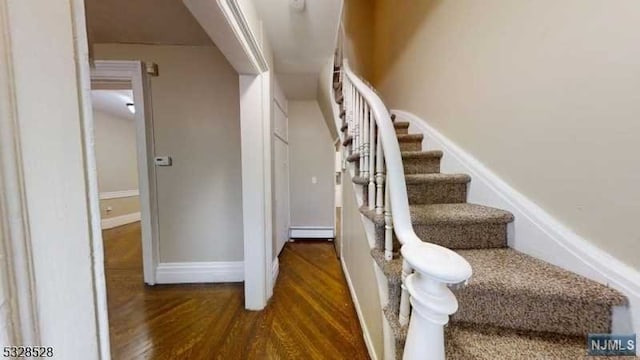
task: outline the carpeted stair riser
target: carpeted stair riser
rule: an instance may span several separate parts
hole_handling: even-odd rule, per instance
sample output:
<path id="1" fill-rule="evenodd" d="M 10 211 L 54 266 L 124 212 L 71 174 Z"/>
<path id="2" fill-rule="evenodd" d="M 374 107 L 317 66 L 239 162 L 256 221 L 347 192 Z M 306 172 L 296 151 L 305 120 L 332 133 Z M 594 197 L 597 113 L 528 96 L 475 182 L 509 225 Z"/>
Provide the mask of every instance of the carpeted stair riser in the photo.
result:
<path id="1" fill-rule="evenodd" d="M 409 124 L 408 122 L 404 122 L 396 121 L 398 122 L 394 122 L 394 126 L 396 134 L 399 135 L 407 135 L 408 133 Z"/>
<path id="2" fill-rule="evenodd" d="M 401 151 L 422 151 L 422 145 L 423 135 L 408 134 L 406 135 L 397 135 L 398 140 Z"/>
<path id="3" fill-rule="evenodd" d="M 459 203 L 465 202 L 467 197 L 467 183 L 458 183 L 440 182 L 438 183 L 414 184 L 407 184 L 407 194 L 409 198 L 409 203 L 413 205 L 416 204 L 436 204 Z"/>
<path id="4" fill-rule="evenodd" d="M 443 246 L 452 249 L 464 249 L 501 248 L 507 246 L 507 224 L 483 223 L 477 224 L 455 224 L 451 225 L 445 224 L 434 224 L 424 225 L 414 224 L 414 229 L 417 235 L 421 240 Z"/>
<path id="5" fill-rule="evenodd" d="M 487 326 L 476 326 L 465 324 L 451 324 L 445 328 L 445 344 L 446 358 L 454 360 L 509 360 L 518 359 L 551 360 L 584 359 L 589 360 L 606 359 L 603 357 L 585 357 L 585 337 L 572 337 L 536 332 L 521 332 Z"/>
<path id="6" fill-rule="evenodd" d="M 376 247 L 373 251 L 379 251 L 383 254 L 385 245 L 385 222 L 383 214 L 376 214 L 375 209 L 371 210 L 366 206 L 362 206 L 360 209 L 361 214 L 368 218 L 369 220 L 373 222 L 375 229 L 375 241 Z M 393 233 L 393 252 L 398 253 L 400 249 L 400 244 L 395 233 Z M 382 255 L 380 259 L 384 259 L 384 255 Z"/>
<path id="7" fill-rule="evenodd" d="M 580 336 L 589 333 L 611 333 L 611 309 L 608 305 L 596 304 L 588 304 L 560 299 L 551 299 L 545 296 L 537 297 L 527 294 L 507 294 L 486 289 L 480 289 L 469 286 L 461 290 L 456 291 L 459 307 L 458 311 L 451 317 L 451 321 L 484 325 L 491 325 L 506 328 L 532 331 L 551 332 L 561 334 Z"/>
<path id="8" fill-rule="evenodd" d="M 403 152 L 402 155 L 404 171 L 406 175 L 415 174 L 424 174 L 439 173 L 442 154 L 441 152 Z"/>

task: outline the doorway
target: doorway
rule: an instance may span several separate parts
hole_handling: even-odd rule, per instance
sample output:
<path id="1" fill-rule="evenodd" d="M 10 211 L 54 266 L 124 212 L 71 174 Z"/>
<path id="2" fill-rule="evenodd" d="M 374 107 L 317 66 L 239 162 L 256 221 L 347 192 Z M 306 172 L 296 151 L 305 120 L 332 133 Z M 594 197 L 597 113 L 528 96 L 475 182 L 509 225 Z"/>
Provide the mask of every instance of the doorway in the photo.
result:
<path id="1" fill-rule="evenodd" d="M 104 230 L 139 222 L 140 248 L 142 255 L 142 278 L 145 284 L 152 285 L 156 283 L 155 272 L 158 260 L 157 223 L 155 180 L 155 167 L 153 159 L 152 114 L 150 108 L 150 89 L 147 78 L 146 65 L 139 61 L 95 61 L 91 74 L 92 100 L 94 111 L 93 129 L 96 148 L 96 161 L 99 181 L 101 224 Z"/>

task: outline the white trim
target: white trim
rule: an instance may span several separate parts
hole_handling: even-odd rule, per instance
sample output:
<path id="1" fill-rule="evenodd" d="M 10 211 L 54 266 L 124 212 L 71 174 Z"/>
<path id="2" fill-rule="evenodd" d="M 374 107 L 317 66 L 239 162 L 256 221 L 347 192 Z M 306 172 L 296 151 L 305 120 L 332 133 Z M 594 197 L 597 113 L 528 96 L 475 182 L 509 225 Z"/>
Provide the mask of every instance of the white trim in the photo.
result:
<path id="1" fill-rule="evenodd" d="M 136 222 L 141 220 L 141 212 L 134 212 L 136 213 L 131 213 L 114 217 L 101 219 L 101 228 L 104 230 L 113 228 L 117 227 Z"/>
<path id="2" fill-rule="evenodd" d="M 157 193 L 156 188 L 156 168 L 153 160 L 154 156 L 154 149 L 153 118 L 151 106 L 151 90 L 145 64 L 139 61 L 117 61 L 113 60 L 105 61 L 99 60 L 94 62 L 94 67 L 91 72 L 91 79 L 92 83 L 115 81 L 130 81 L 136 106 L 135 120 L 137 160 L 141 218 L 143 265 L 144 282 L 151 285 L 155 284 L 155 268 L 158 264 L 159 254 L 159 248 L 158 239 L 159 235 Z M 99 213 L 94 215 L 99 217 Z"/>
<path id="3" fill-rule="evenodd" d="M 334 227 L 316 226 L 291 226 L 289 231 L 290 235 L 290 238 L 323 238 L 327 239 L 334 238 L 335 234 Z"/>
<path id="4" fill-rule="evenodd" d="M 139 196 L 139 192 L 138 188 L 133 190 L 127 190 L 117 191 L 107 192 L 103 192 L 99 194 L 99 199 L 102 200 L 114 199 Z"/>
<path id="5" fill-rule="evenodd" d="M 236 37 L 242 45 L 243 49 L 251 61 L 255 69 L 260 73 L 269 70 L 269 66 L 261 47 L 252 30 L 242 9 L 237 0 L 218 0 L 218 4 L 228 23 L 231 27 Z"/>
<path id="6" fill-rule="evenodd" d="M 209 283 L 242 282 L 244 279 L 244 261 L 236 261 L 234 262 L 182 262 L 160 263 L 156 269 L 156 283 L 161 284 L 194 283 Z"/>
<path id="7" fill-rule="evenodd" d="M 275 286 L 276 281 L 279 274 L 279 258 L 277 257 L 273 260 L 272 265 L 272 272 L 271 270 L 272 276 L 272 284 Z"/>
<path id="8" fill-rule="evenodd" d="M 425 135 L 423 149 L 428 150 L 442 150 L 444 154 L 442 165 L 442 172 L 465 172 L 472 176 L 473 180 L 469 190 L 469 201 L 505 209 L 513 213 L 515 217 L 512 234 L 517 234 L 517 238 L 509 238 L 509 246 L 525 253 L 619 290 L 629 298 L 631 306 L 631 317 L 627 314 L 626 319 L 631 318 L 631 324 L 620 324 L 624 316 L 614 318 L 614 328 L 628 328 L 633 324 L 636 332 L 640 332 L 640 273 L 578 235 L 522 194 L 518 192 L 479 161 L 426 122 L 412 113 L 396 110 L 391 110 L 402 120 L 409 121 L 413 132 L 419 132 Z"/>
<path id="9" fill-rule="evenodd" d="M 347 267 L 344 261 L 343 256 L 340 260 L 343 271 L 351 296 L 358 318 L 363 335 L 363 338 L 368 351 L 369 355 L 372 360 L 377 360 L 378 358 L 373 345 L 372 337 L 364 320 L 364 316 L 361 308 L 360 303 L 355 290 Z"/>

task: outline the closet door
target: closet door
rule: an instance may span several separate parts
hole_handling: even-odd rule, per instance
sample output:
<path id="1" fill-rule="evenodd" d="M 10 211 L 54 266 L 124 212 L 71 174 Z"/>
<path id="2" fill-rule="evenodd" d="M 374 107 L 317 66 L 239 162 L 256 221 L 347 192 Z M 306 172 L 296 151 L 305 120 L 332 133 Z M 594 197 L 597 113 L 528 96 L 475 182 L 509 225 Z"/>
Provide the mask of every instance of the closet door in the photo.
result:
<path id="1" fill-rule="evenodd" d="M 276 137 L 274 141 L 275 153 L 275 197 L 276 211 L 275 215 L 276 237 L 276 254 L 280 253 L 285 244 L 288 239 L 289 231 L 289 170 L 288 145 L 280 139 Z"/>
<path id="2" fill-rule="evenodd" d="M 289 174 L 288 122 L 287 113 L 287 102 L 281 91 L 277 90 L 273 105 L 274 113 L 274 132 L 273 136 L 274 156 L 274 206 L 275 246 L 275 254 L 278 255 L 289 238 L 290 216 Z"/>

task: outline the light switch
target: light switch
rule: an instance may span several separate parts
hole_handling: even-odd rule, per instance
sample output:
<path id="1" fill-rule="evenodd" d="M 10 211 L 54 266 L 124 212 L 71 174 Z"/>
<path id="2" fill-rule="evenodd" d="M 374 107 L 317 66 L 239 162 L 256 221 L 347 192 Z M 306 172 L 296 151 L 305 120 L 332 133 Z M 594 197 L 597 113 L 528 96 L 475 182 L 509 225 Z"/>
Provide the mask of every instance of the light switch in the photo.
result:
<path id="1" fill-rule="evenodd" d="M 159 156 L 154 158 L 154 162 L 156 166 L 171 166 L 172 164 L 172 158 L 169 156 Z"/>
<path id="2" fill-rule="evenodd" d="M 313 176 L 311 180 L 312 182 L 312 184 L 317 184 L 317 177 Z"/>

